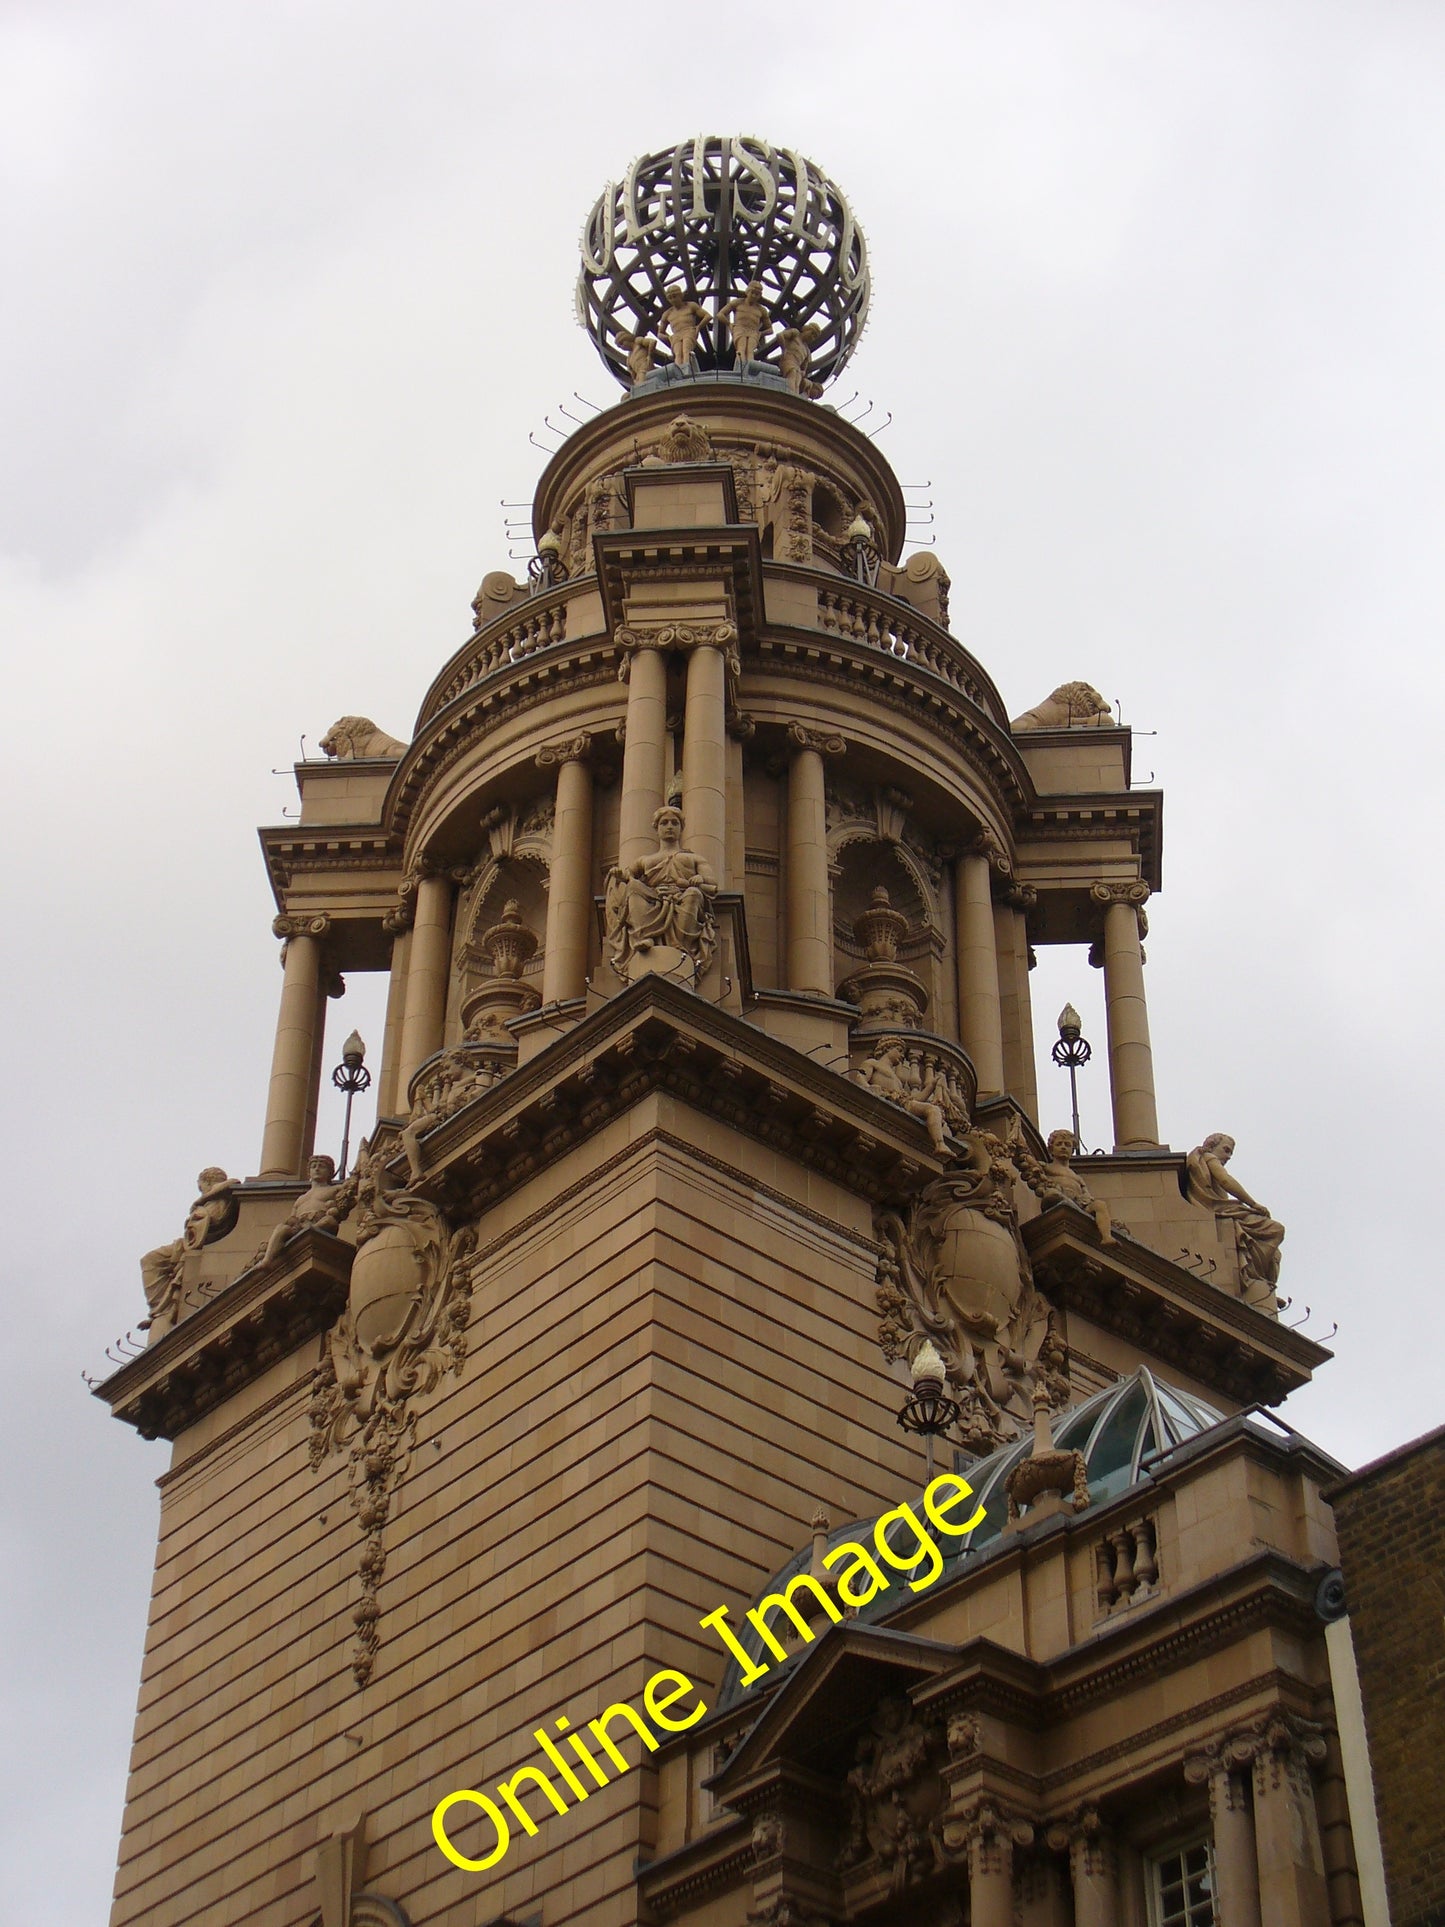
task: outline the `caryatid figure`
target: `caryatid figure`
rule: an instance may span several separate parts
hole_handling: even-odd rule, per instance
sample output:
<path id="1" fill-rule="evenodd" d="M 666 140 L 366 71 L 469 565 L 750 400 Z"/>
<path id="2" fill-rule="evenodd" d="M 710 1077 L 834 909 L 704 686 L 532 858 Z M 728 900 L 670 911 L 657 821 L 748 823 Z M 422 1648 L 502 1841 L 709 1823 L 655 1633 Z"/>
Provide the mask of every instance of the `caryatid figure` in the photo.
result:
<path id="1" fill-rule="evenodd" d="M 665 290 L 666 305 L 658 321 L 659 332 L 667 336 L 675 365 L 680 369 L 690 368 L 694 359 L 698 334 L 708 319 L 707 311 L 695 301 L 689 300 L 685 288 L 674 284 Z"/>
<path id="2" fill-rule="evenodd" d="M 732 298 L 719 311 L 719 318 L 729 324 L 739 366 L 757 359 L 761 340 L 770 319 L 769 311 L 761 300 L 763 291 L 761 282 L 754 280 L 748 284 L 743 295 Z"/>

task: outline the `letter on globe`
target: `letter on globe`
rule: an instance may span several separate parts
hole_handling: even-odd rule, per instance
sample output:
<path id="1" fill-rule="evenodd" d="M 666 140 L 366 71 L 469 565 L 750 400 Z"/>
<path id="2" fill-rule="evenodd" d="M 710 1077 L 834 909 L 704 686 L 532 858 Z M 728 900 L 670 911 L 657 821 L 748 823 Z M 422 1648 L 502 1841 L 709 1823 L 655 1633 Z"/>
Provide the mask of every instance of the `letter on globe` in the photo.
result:
<path id="1" fill-rule="evenodd" d="M 472 1790 L 459 1790 L 448 1795 L 435 1807 L 432 1818 L 432 1831 L 437 1844 L 452 1864 L 465 1871 L 484 1871 L 498 1863 L 508 1850 L 510 1836 L 507 1822 L 497 1806 L 486 1796 Z M 481 1859 L 467 1858 L 460 1853 L 447 1836 L 444 1823 L 447 1815 L 454 1806 L 464 1802 L 472 1803 L 483 1809 L 496 1830 L 497 1843 L 492 1853 Z"/>
<path id="2" fill-rule="evenodd" d="M 973 1494 L 973 1488 L 966 1480 L 955 1474 L 941 1474 L 932 1481 L 924 1495 L 924 1506 L 930 1523 L 939 1531 L 952 1536 L 963 1536 L 975 1529 L 984 1519 L 986 1510 L 983 1504 L 979 1505 L 967 1521 L 958 1525 L 948 1523 L 945 1514 Z M 953 1496 L 936 1500 L 935 1496 L 942 1487 L 954 1487 Z"/>
<path id="3" fill-rule="evenodd" d="M 875 1525 L 874 1540 L 880 1556 L 899 1571 L 910 1573 L 926 1560 L 931 1563 L 931 1568 L 922 1579 L 909 1581 L 909 1589 L 916 1592 L 931 1586 L 943 1570 L 943 1560 L 935 1543 L 909 1505 L 905 1503 L 880 1517 Z M 886 1528 L 894 1521 L 905 1522 L 916 1538 L 917 1548 L 912 1558 L 901 1557 L 890 1547 Z"/>
<path id="4" fill-rule="evenodd" d="M 866 1604 L 880 1592 L 887 1590 L 890 1582 L 864 1546 L 857 1542 L 843 1542 L 824 1556 L 823 1564 L 829 1569 L 846 1555 L 854 1555 L 853 1562 L 838 1578 L 838 1595 L 845 1605 L 858 1608 Z M 866 1571 L 871 1582 L 868 1592 L 857 1594 L 850 1591 L 848 1582 L 860 1571 Z"/>
<path id="5" fill-rule="evenodd" d="M 668 1717 L 665 1710 L 680 1698 L 697 1690 L 683 1674 L 674 1670 L 664 1669 L 653 1675 L 645 1686 L 644 1701 L 647 1712 L 655 1724 L 671 1732 L 684 1731 L 707 1713 L 707 1704 L 700 1699 L 695 1709 L 683 1718 L 675 1719 Z M 656 1691 L 661 1682 L 676 1683 L 675 1689 L 664 1696 Z"/>

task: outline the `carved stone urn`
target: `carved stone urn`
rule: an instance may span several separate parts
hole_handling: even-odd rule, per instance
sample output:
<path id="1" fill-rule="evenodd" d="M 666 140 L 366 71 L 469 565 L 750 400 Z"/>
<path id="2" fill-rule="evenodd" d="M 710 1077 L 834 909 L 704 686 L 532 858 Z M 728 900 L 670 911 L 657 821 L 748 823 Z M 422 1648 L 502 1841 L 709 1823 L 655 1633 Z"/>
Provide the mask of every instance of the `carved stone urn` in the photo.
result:
<path id="1" fill-rule="evenodd" d="M 541 996 L 535 987 L 522 981 L 522 971 L 537 949 L 538 937 L 521 919 L 519 902 L 508 900 L 504 905 L 501 920 L 483 932 L 478 946 L 487 960 L 493 975 L 465 998 L 462 1005 L 462 1016 L 467 1038 L 511 1041 L 506 1026 L 508 1019 L 524 1015 L 540 1006 Z"/>
<path id="2" fill-rule="evenodd" d="M 862 968 L 850 974 L 837 988 L 840 997 L 858 1006 L 862 1024 L 881 1024 L 897 1028 L 918 1028 L 928 1004 L 928 993 L 922 981 L 897 959 L 898 947 L 908 930 L 908 918 L 891 906 L 888 890 L 880 885 L 873 890 L 870 905 L 853 923 L 854 937 L 863 947 L 868 961 Z"/>

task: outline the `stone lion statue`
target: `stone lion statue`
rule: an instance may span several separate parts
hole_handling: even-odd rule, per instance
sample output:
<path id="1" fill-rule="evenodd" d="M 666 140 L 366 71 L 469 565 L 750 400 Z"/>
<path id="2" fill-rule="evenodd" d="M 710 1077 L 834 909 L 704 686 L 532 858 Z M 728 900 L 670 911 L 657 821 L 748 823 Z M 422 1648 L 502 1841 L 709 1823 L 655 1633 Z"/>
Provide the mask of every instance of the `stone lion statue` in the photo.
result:
<path id="1" fill-rule="evenodd" d="M 1011 727 L 1014 732 L 1047 729 L 1115 726 L 1115 718 L 1109 705 L 1099 692 L 1086 682 L 1074 681 L 1059 686 L 1040 704 L 1012 721 Z"/>
<path id="2" fill-rule="evenodd" d="M 399 759 L 404 753 L 407 745 L 382 731 L 368 718 L 356 716 L 343 716 L 334 723 L 320 742 L 321 749 L 328 758 L 343 760 L 364 759 Z"/>

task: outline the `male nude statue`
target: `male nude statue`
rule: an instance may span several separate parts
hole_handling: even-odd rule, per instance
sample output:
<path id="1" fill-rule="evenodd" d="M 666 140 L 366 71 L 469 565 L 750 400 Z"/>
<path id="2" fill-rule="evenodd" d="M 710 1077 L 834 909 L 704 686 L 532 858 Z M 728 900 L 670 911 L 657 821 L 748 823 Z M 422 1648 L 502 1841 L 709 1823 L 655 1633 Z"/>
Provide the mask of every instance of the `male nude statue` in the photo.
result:
<path id="1" fill-rule="evenodd" d="M 770 319 L 769 311 L 761 300 L 763 290 L 761 282 L 754 280 L 748 284 L 743 295 L 732 298 L 719 311 L 719 319 L 729 323 L 734 347 L 739 365 L 757 359 L 761 339 Z"/>
<path id="2" fill-rule="evenodd" d="M 658 330 L 667 336 L 675 365 L 680 369 L 687 369 L 693 364 L 699 331 L 708 319 L 707 311 L 697 302 L 689 300 L 683 287 L 674 284 L 665 291 L 666 306 L 658 320 Z"/>

